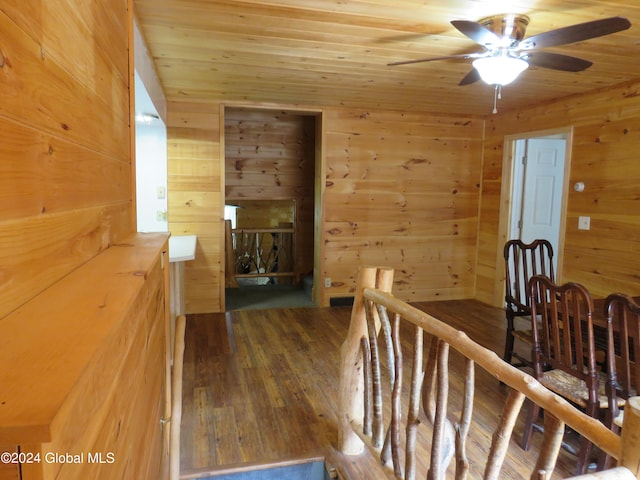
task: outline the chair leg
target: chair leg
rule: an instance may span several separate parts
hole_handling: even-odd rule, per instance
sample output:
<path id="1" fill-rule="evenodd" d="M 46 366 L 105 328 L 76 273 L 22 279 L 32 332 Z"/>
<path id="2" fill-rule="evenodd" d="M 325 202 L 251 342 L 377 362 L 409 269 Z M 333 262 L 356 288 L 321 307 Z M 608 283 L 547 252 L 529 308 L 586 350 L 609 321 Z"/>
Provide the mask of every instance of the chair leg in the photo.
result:
<path id="1" fill-rule="evenodd" d="M 576 475 L 582 475 L 587 473 L 590 461 L 591 454 L 593 445 L 589 440 L 582 436 L 580 443 L 580 447 L 578 455 L 578 460 L 576 470 Z"/>
<path id="2" fill-rule="evenodd" d="M 593 446 L 592 442 L 585 437 L 581 437 L 580 442 L 580 448 L 578 454 L 578 459 L 576 471 L 576 475 L 586 474 L 590 463 Z M 585 409 L 585 413 L 586 413 L 593 418 L 599 418 L 599 410 L 598 405 L 588 404 Z"/>
<path id="3" fill-rule="evenodd" d="M 514 339 L 513 333 L 514 327 L 514 321 L 508 312 L 506 316 L 507 324 L 505 342 L 505 349 L 503 359 L 507 363 L 511 364 L 513 359 Z"/>
<path id="4" fill-rule="evenodd" d="M 533 426 L 535 421 L 538 417 L 540 412 L 540 407 L 532 401 L 527 400 L 528 406 L 527 416 L 526 416 L 521 444 L 521 448 L 526 451 L 528 451 L 530 447 L 534 429 Z"/>
<path id="5" fill-rule="evenodd" d="M 514 344 L 514 337 L 511 331 L 507 330 L 505 342 L 505 350 L 503 358 L 505 362 L 510 364 L 512 363 Z"/>
<path id="6" fill-rule="evenodd" d="M 601 451 L 598 458 L 598 462 L 597 471 L 600 471 L 610 469 L 614 467 L 615 463 L 614 458 L 602 451 Z"/>

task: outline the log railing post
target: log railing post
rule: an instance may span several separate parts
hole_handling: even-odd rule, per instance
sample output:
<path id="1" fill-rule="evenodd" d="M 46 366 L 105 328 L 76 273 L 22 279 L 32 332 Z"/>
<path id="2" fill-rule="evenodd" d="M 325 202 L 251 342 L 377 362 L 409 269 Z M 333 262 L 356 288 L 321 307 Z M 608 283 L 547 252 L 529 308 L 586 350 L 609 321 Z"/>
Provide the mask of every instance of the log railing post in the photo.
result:
<path id="1" fill-rule="evenodd" d="M 350 323 L 347 336 L 341 348 L 341 363 L 339 393 L 339 403 L 338 438 L 339 448 L 342 453 L 350 455 L 357 455 L 363 451 L 364 445 L 362 441 L 354 431 L 351 424 L 352 420 L 356 419 L 361 422 L 364 414 L 364 400 L 363 359 L 361 351 L 361 339 L 368 336 L 364 296 L 364 289 L 369 288 L 377 288 L 390 293 L 393 279 L 393 270 L 373 267 L 359 267 L 358 275 Z M 377 321 L 376 330 L 381 326 Z"/>
<path id="2" fill-rule="evenodd" d="M 239 286 L 235 278 L 236 262 L 234 251 L 233 242 L 232 225 L 230 220 L 225 220 L 225 287 L 230 288 L 238 288 Z"/>

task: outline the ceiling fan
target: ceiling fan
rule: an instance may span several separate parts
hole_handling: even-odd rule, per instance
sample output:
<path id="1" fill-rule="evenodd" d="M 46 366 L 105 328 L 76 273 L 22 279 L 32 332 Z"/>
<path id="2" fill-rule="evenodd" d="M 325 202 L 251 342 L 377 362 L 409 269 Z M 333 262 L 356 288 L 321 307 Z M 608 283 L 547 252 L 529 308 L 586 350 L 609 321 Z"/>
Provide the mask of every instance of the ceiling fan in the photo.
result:
<path id="1" fill-rule="evenodd" d="M 586 69 L 592 65 L 590 61 L 567 55 L 541 51 L 539 49 L 583 41 L 628 29 L 631 25 L 628 19 L 621 17 L 612 17 L 573 25 L 549 31 L 525 38 L 525 32 L 529 22 L 529 16 L 516 14 L 502 14 L 484 18 L 478 21 L 455 20 L 450 23 L 459 31 L 482 47 L 482 51 L 471 53 L 427 58 L 390 63 L 391 66 L 450 59 L 473 59 L 473 69 L 460 81 L 459 85 L 469 85 L 481 79 L 491 85 L 495 85 L 496 89 L 513 81 L 530 65 L 569 72 L 578 72 Z"/>

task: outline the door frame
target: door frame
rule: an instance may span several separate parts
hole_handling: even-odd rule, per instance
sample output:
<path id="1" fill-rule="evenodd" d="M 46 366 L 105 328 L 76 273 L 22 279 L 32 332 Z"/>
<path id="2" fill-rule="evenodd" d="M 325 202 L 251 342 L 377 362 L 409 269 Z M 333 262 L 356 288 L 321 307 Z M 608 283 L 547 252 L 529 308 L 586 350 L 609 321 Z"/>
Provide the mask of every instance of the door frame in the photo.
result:
<path id="1" fill-rule="evenodd" d="M 328 306 L 328 300 L 324 288 L 320 288 L 320 282 L 321 274 L 324 270 L 323 258 L 321 248 L 323 244 L 323 231 L 322 226 L 324 219 L 324 197 L 326 184 L 325 179 L 326 166 L 325 151 L 325 113 L 323 109 L 307 108 L 283 105 L 262 105 L 238 103 L 220 103 L 220 156 L 221 194 L 222 198 L 220 218 L 224 219 L 224 207 L 226 200 L 226 190 L 225 185 L 226 165 L 225 113 L 227 108 L 243 108 L 249 110 L 257 110 L 281 112 L 290 112 L 294 114 L 315 118 L 315 137 L 314 160 L 315 177 L 314 182 L 314 206 L 313 261 L 313 280 L 312 301 L 319 306 Z M 221 301 L 221 311 L 226 312 L 225 272 L 227 267 L 225 259 L 225 231 L 224 221 L 221 221 L 220 247 L 222 252 L 221 259 L 221 264 L 219 293 Z"/>
<path id="2" fill-rule="evenodd" d="M 496 270 L 494 294 L 494 304 L 502 306 L 504 302 L 505 280 L 503 247 L 510 237 L 511 227 L 511 211 L 513 204 L 512 198 L 513 188 L 513 166 L 516 159 L 515 150 L 518 141 L 536 138 L 554 136 L 561 136 L 565 138 L 566 144 L 563 185 L 562 183 L 562 204 L 559 225 L 559 232 L 557 250 L 553 252 L 558 266 L 555 272 L 556 281 L 561 282 L 562 276 L 563 257 L 566 228 L 567 204 L 569 189 L 573 135 L 573 126 L 559 128 L 518 133 L 504 136 L 501 191 L 500 196 L 500 207 L 498 231 L 498 240 L 496 250 Z"/>

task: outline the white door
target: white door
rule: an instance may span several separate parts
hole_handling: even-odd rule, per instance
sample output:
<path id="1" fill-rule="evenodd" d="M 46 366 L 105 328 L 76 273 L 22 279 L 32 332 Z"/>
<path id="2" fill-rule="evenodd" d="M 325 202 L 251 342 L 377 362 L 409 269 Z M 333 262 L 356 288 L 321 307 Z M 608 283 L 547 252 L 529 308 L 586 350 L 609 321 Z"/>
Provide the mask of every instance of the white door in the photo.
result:
<path id="1" fill-rule="evenodd" d="M 526 152 L 522 159 L 522 168 L 514 168 L 514 185 L 522 187 L 514 189 L 514 194 L 520 198 L 514 198 L 514 210 L 512 214 L 512 237 L 518 238 L 527 243 L 537 239 L 546 239 L 550 241 L 554 249 L 554 261 L 557 261 L 562 207 L 565 163 L 566 139 L 543 138 L 531 138 L 526 140 Z"/>

